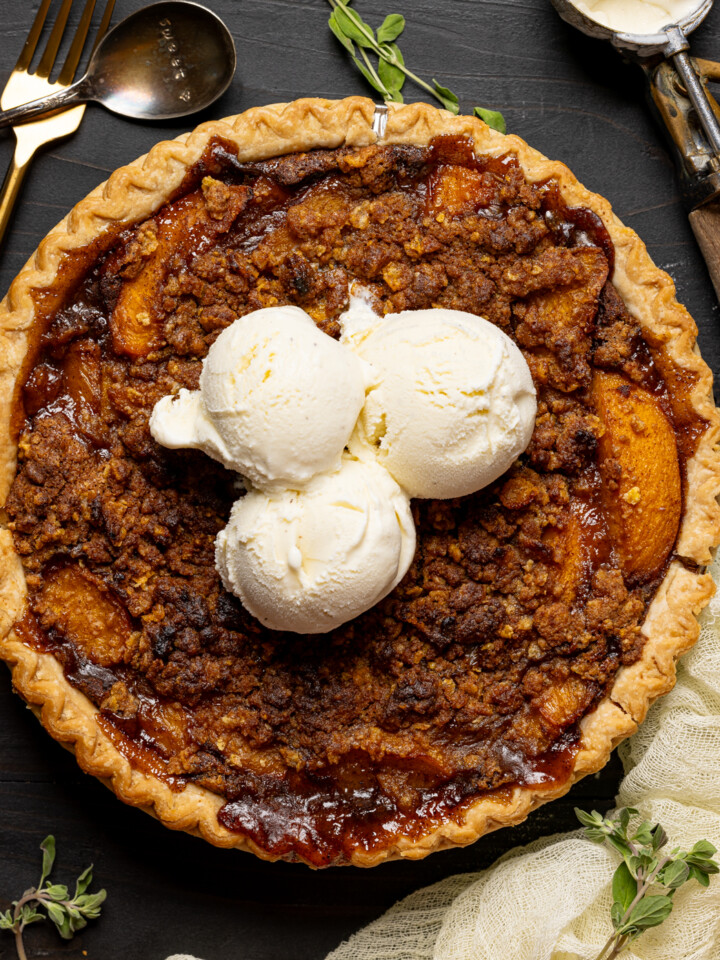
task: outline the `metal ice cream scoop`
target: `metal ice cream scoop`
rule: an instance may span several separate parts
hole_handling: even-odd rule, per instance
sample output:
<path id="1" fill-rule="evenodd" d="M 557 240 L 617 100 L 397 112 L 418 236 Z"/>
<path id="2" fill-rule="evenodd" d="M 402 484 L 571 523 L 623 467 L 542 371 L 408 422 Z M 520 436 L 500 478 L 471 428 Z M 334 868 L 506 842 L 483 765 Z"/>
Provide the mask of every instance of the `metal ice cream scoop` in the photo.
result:
<path id="1" fill-rule="evenodd" d="M 167 0 L 143 8 L 125 18 L 106 34 L 95 49 L 85 75 L 75 83 L 53 94 L 0 113 L 0 127 L 16 124 L 38 115 L 79 103 L 98 101 L 115 113 L 138 119 L 161 120 L 185 116 L 203 109 L 215 101 L 228 87 L 235 71 L 236 57 L 233 39 L 224 23 L 207 8 L 184 0 Z"/>
<path id="2" fill-rule="evenodd" d="M 652 33 L 631 33 L 615 30 L 590 15 L 570 0 L 551 0 L 554 6 L 565 21 L 592 37 L 608 40 L 629 59 L 639 64 L 645 73 L 654 110 L 666 129 L 674 149 L 679 167 L 682 197 L 689 211 L 690 222 L 706 261 L 717 294 L 720 299 L 720 107 L 706 86 L 710 80 L 720 81 L 720 64 L 690 56 L 688 36 L 709 13 L 714 0 L 701 0 L 675 23 L 668 24 Z"/>

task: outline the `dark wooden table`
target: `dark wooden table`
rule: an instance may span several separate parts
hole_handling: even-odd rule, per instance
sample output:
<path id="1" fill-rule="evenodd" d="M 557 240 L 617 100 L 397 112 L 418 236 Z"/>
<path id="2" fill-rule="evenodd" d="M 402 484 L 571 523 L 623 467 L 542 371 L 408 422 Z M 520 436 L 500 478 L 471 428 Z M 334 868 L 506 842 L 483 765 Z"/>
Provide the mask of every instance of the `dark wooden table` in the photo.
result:
<path id="1" fill-rule="evenodd" d="M 161 960 L 169 953 L 187 951 L 209 960 L 315 960 L 409 892 L 454 873 L 482 869 L 510 847 L 574 826 L 573 805 L 610 807 L 622 770 L 616 757 L 601 774 L 577 785 L 568 797 L 539 810 L 519 827 L 493 834 L 468 849 L 438 854 L 420 863 L 392 863 L 369 872 L 347 869 L 314 873 L 301 866 L 263 863 L 245 854 L 214 849 L 195 838 L 170 832 L 143 813 L 124 806 L 93 779 L 82 774 L 71 755 L 50 739 L 10 689 L 9 672 L 0 666 L 0 909 L 37 879 L 40 840 L 51 831 L 58 840 L 57 878 L 70 879 L 92 860 L 109 896 L 102 920 L 65 945 L 45 923 L 28 930 L 27 941 L 32 957 Z M 587 186 L 609 197 L 620 217 L 644 238 L 655 261 L 675 278 L 679 296 L 698 321 L 702 351 L 714 370 L 720 367 L 719 308 L 679 200 L 673 165 L 645 105 L 642 75 L 604 44 L 579 36 L 559 20 L 547 0 L 398 0 L 389 6 L 380 0 L 355 0 L 372 24 L 396 9 L 410 19 L 402 42 L 406 59 L 421 76 L 439 78 L 458 93 L 465 111 L 480 103 L 503 110 L 510 129 L 553 158 L 563 159 Z M 325 26 L 329 10 L 326 0 L 205 0 L 231 27 L 240 61 L 234 85 L 201 120 L 233 114 L 251 106 L 312 95 L 332 98 L 369 92 Z M 52 145 L 34 164 L 0 260 L 0 295 L 52 225 L 115 168 L 143 153 L 159 139 L 172 137 L 195 124 L 190 121 L 159 126 L 129 123 L 97 107 L 88 108 L 80 130 L 69 140 Z M 0 0 L 0 86 L 13 66 L 37 5 L 37 0 Z M 697 55 L 720 58 L 720 13 L 712 12 L 693 40 Z M 14 139 L 0 132 L 0 168 L 8 164 Z M 142 6 L 142 0 L 118 0 L 116 19 Z M 11 937 L 0 933 L 0 959 L 15 957 Z M 416 99 L 410 83 L 406 99 Z"/>

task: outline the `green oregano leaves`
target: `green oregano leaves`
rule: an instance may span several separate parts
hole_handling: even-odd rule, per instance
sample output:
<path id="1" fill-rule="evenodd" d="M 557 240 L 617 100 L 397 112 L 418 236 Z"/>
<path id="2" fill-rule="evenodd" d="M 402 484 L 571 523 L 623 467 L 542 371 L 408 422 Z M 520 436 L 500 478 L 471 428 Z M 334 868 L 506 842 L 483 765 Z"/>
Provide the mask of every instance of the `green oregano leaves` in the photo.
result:
<path id="1" fill-rule="evenodd" d="M 403 102 L 402 90 L 405 80 L 409 78 L 437 100 L 446 109 L 457 115 L 459 111 L 458 97 L 434 78 L 431 85 L 408 69 L 396 40 L 402 33 L 405 27 L 405 18 L 399 14 L 388 14 L 376 32 L 366 24 L 358 12 L 350 6 L 351 0 L 327 0 L 333 9 L 328 22 L 330 29 L 349 54 L 355 65 L 369 83 L 386 101 Z M 506 129 L 504 118 L 496 111 L 476 107 L 474 113 L 491 127 L 504 133 Z M 370 56 L 377 58 L 375 64 Z"/>
<path id="2" fill-rule="evenodd" d="M 71 897 L 67 886 L 48 882 L 55 858 L 55 841 L 52 835 L 46 838 L 41 845 L 43 856 L 41 876 L 37 887 L 29 888 L 6 912 L 0 912 L 0 929 L 14 933 L 18 960 L 27 960 L 23 942 L 23 931 L 28 925 L 49 918 L 55 925 L 61 937 L 71 939 L 75 933 L 86 926 L 88 921 L 99 917 L 106 894 L 105 889 L 92 894 L 87 892 L 92 882 L 92 865 L 83 871 L 76 881 L 74 893 Z"/>
<path id="3" fill-rule="evenodd" d="M 614 818 L 606 818 L 594 810 L 591 814 L 578 809 L 574 810 L 587 838 L 596 843 L 607 843 L 624 858 L 613 876 L 611 916 L 614 932 L 595 960 L 613 960 L 646 929 L 659 925 L 672 913 L 674 892 L 688 880 L 695 879 L 704 887 L 708 886 L 711 875 L 720 872 L 720 867 L 713 857 L 717 849 L 706 840 L 698 841 L 689 852 L 677 847 L 667 853 L 660 853 L 669 840 L 661 825 L 642 820 L 631 829 L 631 822 L 640 814 L 633 808 L 622 808 Z"/>

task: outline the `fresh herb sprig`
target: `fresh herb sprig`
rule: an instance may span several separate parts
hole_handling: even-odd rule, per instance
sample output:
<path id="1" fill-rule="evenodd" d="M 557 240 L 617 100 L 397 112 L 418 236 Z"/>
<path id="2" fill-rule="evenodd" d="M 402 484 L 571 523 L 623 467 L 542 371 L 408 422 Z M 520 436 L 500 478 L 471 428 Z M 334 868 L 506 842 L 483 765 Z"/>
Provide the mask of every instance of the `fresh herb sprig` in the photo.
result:
<path id="1" fill-rule="evenodd" d="M 449 89 L 433 78 L 432 86 L 415 74 L 406 66 L 403 55 L 396 41 L 405 28 L 405 18 L 399 14 L 389 14 L 375 32 L 350 5 L 351 0 L 327 0 L 333 9 L 328 22 L 330 29 L 350 55 L 355 65 L 370 84 L 386 101 L 403 102 L 402 89 L 407 77 L 426 91 L 453 114 L 459 114 L 459 98 Z M 476 106 L 473 112 L 490 126 L 505 134 L 507 128 L 501 113 Z M 372 63 L 369 52 L 377 56 L 377 66 Z"/>
<path id="2" fill-rule="evenodd" d="M 707 840 L 698 841 L 689 852 L 677 847 L 666 853 L 660 853 L 669 840 L 661 825 L 644 820 L 630 830 L 630 822 L 640 814 L 633 808 L 622 808 L 614 818 L 606 818 L 596 811 L 589 813 L 576 808 L 575 812 L 587 838 L 596 843 L 607 843 L 624 858 L 613 876 L 611 918 L 615 930 L 595 960 L 613 960 L 648 928 L 661 924 L 672 913 L 674 892 L 688 880 L 695 879 L 703 888 L 709 885 L 711 875 L 720 872 L 720 867 L 713 857 L 717 849 Z"/>
<path id="3" fill-rule="evenodd" d="M 82 872 L 76 881 L 74 896 L 70 897 L 67 886 L 48 882 L 55 858 L 55 838 L 50 834 L 39 847 L 43 852 L 42 871 L 38 886 L 28 889 L 19 900 L 13 902 L 12 908 L 0 913 L 0 930 L 6 930 L 14 934 L 18 960 L 27 960 L 23 939 L 23 931 L 28 925 L 49 918 L 55 925 L 61 937 L 69 940 L 92 919 L 98 918 L 107 893 L 104 889 L 94 893 L 87 892 L 92 880 L 92 865 Z"/>

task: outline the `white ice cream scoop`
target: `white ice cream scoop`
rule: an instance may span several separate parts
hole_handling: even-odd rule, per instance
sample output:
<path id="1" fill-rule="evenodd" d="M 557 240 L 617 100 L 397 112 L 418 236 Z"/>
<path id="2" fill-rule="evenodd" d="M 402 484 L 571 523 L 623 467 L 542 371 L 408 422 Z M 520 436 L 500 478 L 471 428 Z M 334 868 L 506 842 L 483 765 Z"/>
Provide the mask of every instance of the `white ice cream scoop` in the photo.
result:
<path id="1" fill-rule="evenodd" d="M 306 633 L 325 633 L 367 610 L 390 592 L 407 571 L 415 551 L 415 529 L 407 497 L 385 469 L 372 462 L 361 462 L 344 456 L 340 470 L 315 477 L 302 491 L 286 490 L 275 493 L 251 491 L 235 504 L 227 527 L 216 538 L 216 564 L 226 588 L 237 595 L 249 612 L 270 629 Z"/>
<path id="2" fill-rule="evenodd" d="M 299 307 L 283 306 L 259 310 L 238 319 L 220 334 L 204 359 L 199 391 L 181 390 L 176 397 L 166 396 L 155 405 L 150 421 L 150 432 L 158 442 L 169 448 L 197 448 L 247 478 L 252 484 L 269 489 L 302 485 L 319 472 L 337 469 L 365 397 L 365 383 L 362 365 L 352 352 L 318 329 L 312 319 Z"/>
<path id="3" fill-rule="evenodd" d="M 536 408 L 535 391 L 528 365 L 514 342 L 491 322 L 472 314 L 442 308 L 394 313 L 379 321 L 375 318 L 363 328 L 356 315 L 345 318 L 343 338 L 372 369 L 373 379 L 349 447 L 359 458 L 376 458 L 411 497 L 442 498 L 460 497 L 482 488 L 504 473 L 527 447 L 534 428 Z"/>

